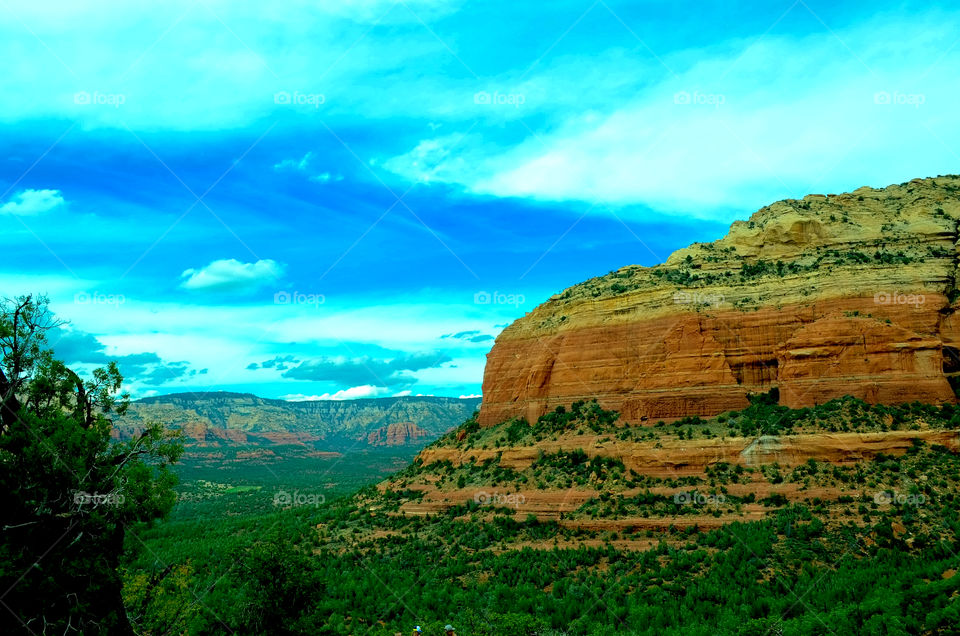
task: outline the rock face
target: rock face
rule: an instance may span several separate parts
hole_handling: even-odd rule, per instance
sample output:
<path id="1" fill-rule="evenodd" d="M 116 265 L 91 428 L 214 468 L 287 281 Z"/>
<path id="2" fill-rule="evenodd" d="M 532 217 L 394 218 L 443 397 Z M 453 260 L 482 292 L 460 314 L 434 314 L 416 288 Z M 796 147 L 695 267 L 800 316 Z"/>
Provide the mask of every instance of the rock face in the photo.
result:
<path id="1" fill-rule="evenodd" d="M 425 430 L 411 422 L 405 422 L 390 424 L 370 433 L 367 438 L 368 444 L 372 446 L 398 446 L 417 443 L 421 439 L 429 437 L 429 433 Z"/>
<path id="2" fill-rule="evenodd" d="M 746 406 L 748 394 L 779 388 L 781 403 L 794 408 L 816 404 L 847 394 L 869 401 L 887 403 L 956 401 L 949 379 L 960 371 L 960 326 L 957 316 L 958 223 L 960 219 L 960 177 L 944 176 L 877 189 L 863 188 L 844 194 L 780 201 L 758 211 L 747 221 L 734 222 L 726 238 L 676 251 L 662 266 L 630 266 L 565 290 L 509 326 L 498 337 L 485 366 L 480 424 L 488 426 L 519 415 L 531 421 L 557 406 L 594 398 L 630 423 L 695 415 L 708 416 Z"/>

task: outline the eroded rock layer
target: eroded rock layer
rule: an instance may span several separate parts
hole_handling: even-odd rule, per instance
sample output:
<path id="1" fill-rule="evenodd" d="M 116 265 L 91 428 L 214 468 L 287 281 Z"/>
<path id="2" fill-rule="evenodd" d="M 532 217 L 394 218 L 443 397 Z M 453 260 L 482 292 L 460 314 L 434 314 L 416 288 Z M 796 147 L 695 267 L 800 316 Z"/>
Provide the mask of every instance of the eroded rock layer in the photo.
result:
<path id="1" fill-rule="evenodd" d="M 955 430 L 925 430 L 860 433 L 824 433 L 779 436 L 765 435 L 754 438 L 736 438 L 685 440 L 659 440 L 647 442 L 628 442 L 610 441 L 599 443 L 596 436 L 576 436 L 524 447 L 501 447 L 489 449 L 427 448 L 417 456 L 422 465 L 448 461 L 454 466 L 495 460 L 500 467 L 521 471 L 531 466 L 544 454 L 582 450 L 590 457 L 598 456 L 622 461 L 626 469 L 641 475 L 669 478 L 700 474 L 719 463 L 748 466 L 775 464 L 787 468 L 797 467 L 810 460 L 838 465 L 852 464 L 871 460 L 879 454 L 899 457 L 918 442 L 942 446 L 953 452 L 960 452 L 960 438 Z"/>
<path id="2" fill-rule="evenodd" d="M 557 406 L 594 398 L 630 423 L 695 415 L 708 416 L 746 406 L 748 394 L 779 388 L 780 402 L 793 408 L 817 404 L 847 394 L 875 403 L 956 401 L 949 379 L 959 371 L 960 324 L 956 316 L 960 177 L 944 176 L 877 189 L 862 188 L 850 193 L 777 202 L 732 225 L 726 238 L 676 251 L 662 266 L 629 266 L 565 290 L 509 326 L 499 335 L 486 363 L 480 423 L 488 426 L 519 415 L 531 421 Z"/>

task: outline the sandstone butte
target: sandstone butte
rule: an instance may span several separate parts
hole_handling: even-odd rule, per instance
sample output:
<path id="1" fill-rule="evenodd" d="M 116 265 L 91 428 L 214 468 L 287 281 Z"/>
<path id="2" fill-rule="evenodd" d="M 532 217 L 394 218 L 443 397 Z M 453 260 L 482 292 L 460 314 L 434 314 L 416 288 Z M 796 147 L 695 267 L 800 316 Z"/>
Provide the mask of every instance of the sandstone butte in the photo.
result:
<path id="1" fill-rule="evenodd" d="M 500 334 L 487 358 L 479 422 L 486 427 L 520 415 L 532 422 L 549 410 L 580 400 L 597 399 L 604 408 L 616 410 L 627 424 L 689 416 L 710 416 L 747 406 L 747 395 L 778 388 L 781 404 L 794 408 L 813 405 L 848 394 L 873 403 L 956 402 L 951 382 L 960 370 L 960 320 L 957 315 L 958 223 L 960 219 L 960 176 L 940 176 L 877 189 L 866 187 L 842 195 L 814 195 L 776 202 L 754 213 L 748 221 L 734 221 L 726 237 L 710 243 L 697 243 L 673 253 L 664 264 L 651 267 L 629 266 L 571 287 L 514 322 Z"/>

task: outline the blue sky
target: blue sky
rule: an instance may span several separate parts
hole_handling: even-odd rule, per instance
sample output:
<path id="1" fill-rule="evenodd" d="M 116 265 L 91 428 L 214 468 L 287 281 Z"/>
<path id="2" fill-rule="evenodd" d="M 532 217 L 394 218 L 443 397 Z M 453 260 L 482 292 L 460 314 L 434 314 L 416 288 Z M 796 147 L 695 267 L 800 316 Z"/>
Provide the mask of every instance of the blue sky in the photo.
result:
<path id="1" fill-rule="evenodd" d="M 558 1 L 550 3 L 353 0 L 245 4 L 215 0 L 172 1 L 145 6 L 111 0 L 93 3 L 4 0 L 0 5 L 0 202 L 0 289 L 4 295 L 46 292 L 56 313 L 71 323 L 52 336 L 59 354 L 80 369 L 117 357 L 135 396 L 213 389 L 250 391 L 268 397 L 354 397 L 405 394 L 470 395 L 479 393 L 485 356 L 500 329 L 564 287 L 625 265 L 661 263 L 675 248 L 721 237 L 731 222 L 774 200 L 958 172 L 960 137 L 955 115 L 960 94 L 960 12 L 947 3 Z"/>

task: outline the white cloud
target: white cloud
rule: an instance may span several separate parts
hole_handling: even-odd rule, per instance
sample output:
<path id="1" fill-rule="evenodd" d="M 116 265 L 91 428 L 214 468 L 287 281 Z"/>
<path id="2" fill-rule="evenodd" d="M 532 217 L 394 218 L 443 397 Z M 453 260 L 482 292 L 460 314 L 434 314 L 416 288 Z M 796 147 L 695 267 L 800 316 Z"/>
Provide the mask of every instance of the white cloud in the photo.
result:
<path id="1" fill-rule="evenodd" d="M 17 192 L 7 203 L 0 206 L 0 214 L 14 214 L 26 216 L 40 215 L 52 211 L 65 205 L 65 200 L 59 190 L 47 189 L 38 190 L 32 189 L 28 189 Z"/>
<path id="2" fill-rule="evenodd" d="M 333 175 L 329 172 L 324 172 L 319 174 L 311 176 L 307 179 L 310 181 L 320 183 L 327 183 L 331 181 L 339 182 L 343 180 L 344 178 L 342 174 Z"/>
<path id="3" fill-rule="evenodd" d="M 495 154 L 497 149 L 491 146 L 484 146 L 481 135 L 464 136 L 453 134 L 440 137 L 421 140 L 418 145 L 406 153 L 383 161 L 383 167 L 412 181 L 429 182 L 433 181 L 462 183 L 468 185 L 481 178 L 484 173 L 483 165 L 492 163 L 488 155 Z"/>
<path id="4" fill-rule="evenodd" d="M 191 290 L 226 291 L 238 291 L 243 292 L 254 291 L 266 285 L 276 283 L 283 274 L 285 266 L 270 259 L 263 259 L 253 263 L 243 263 L 235 259 L 223 259 L 214 261 L 200 269 L 187 269 L 181 274 L 181 278 L 185 278 L 180 287 Z"/>
<path id="5" fill-rule="evenodd" d="M 295 172 L 304 173 L 308 171 L 313 160 L 313 153 L 308 151 L 299 159 L 285 159 L 273 165 L 275 171 L 280 172 Z M 338 173 L 333 175 L 330 171 L 325 171 L 320 173 L 311 175 L 307 177 L 309 181 L 317 183 L 328 183 L 332 181 L 338 182 L 344 179 L 343 175 Z"/>
<path id="6" fill-rule="evenodd" d="M 418 393 L 414 394 L 411 390 L 406 390 L 394 393 L 392 397 L 406 397 L 410 396 L 415 397 L 433 397 L 436 395 L 432 393 Z"/>
<path id="7" fill-rule="evenodd" d="M 617 206 L 646 205 L 660 212 L 729 220 L 775 200 L 817 192 L 838 192 L 866 185 L 880 187 L 918 177 L 956 172 L 960 130 L 953 123 L 960 86 L 950 78 L 960 63 L 960 48 L 954 46 L 956 25 L 945 18 L 886 16 L 832 33 L 825 30 L 806 36 L 768 35 L 759 43 L 732 41 L 713 49 L 676 52 L 665 60 L 675 71 L 624 96 L 612 89 L 609 105 L 590 112 L 575 108 L 561 111 L 562 122 L 513 142 L 490 136 L 462 141 L 454 134 L 421 140 L 411 151 L 383 162 L 385 167 L 412 181 L 440 181 L 457 184 L 474 193 L 548 200 L 573 200 Z M 563 86 L 555 84 L 551 90 L 563 96 Z"/>
<path id="8" fill-rule="evenodd" d="M 333 393 L 326 393 L 319 395 L 314 395 L 292 394 L 285 395 L 280 398 L 289 401 L 311 401 L 334 400 L 343 400 L 382 397 L 391 391 L 385 387 L 380 387 L 369 385 L 363 385 L 361 386 L 353 387 Z"/>
<path id="9" fill-rule="evenodd" d="M 481 398 L 483 394 L 471 394 L 467 395 L 460 395 L 459 397 L 460 399 Z"/>
<path id="10" fill-rule="evenodd" d="M 301 159 L 285 159 L 275 164 L 273 168 L 277 171 L 305 171 L 308 167 L 312 159 L 313 153 L 308 150 Z"/>

